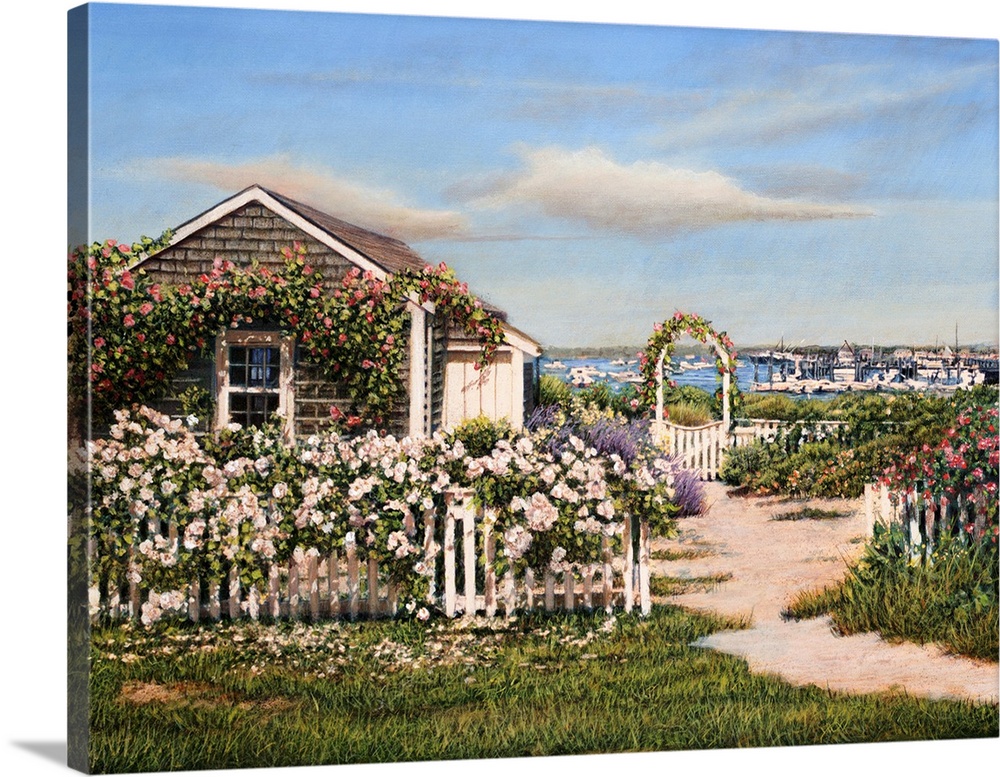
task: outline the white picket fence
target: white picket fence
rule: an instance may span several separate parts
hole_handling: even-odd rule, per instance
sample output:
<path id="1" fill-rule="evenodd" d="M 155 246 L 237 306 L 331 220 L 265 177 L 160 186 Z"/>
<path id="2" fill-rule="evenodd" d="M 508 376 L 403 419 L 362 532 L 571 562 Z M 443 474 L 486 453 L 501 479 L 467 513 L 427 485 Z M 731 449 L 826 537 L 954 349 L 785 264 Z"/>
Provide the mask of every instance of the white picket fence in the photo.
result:
<path id="1" fill-rule="evenodd" d="M 821 439 L 826 436 L 836 435 L 844 423 L 836 421 L 800 422 L 789 422 L 766 419 L 743 419 L 728 433 L 722 420 L 696 427 L 677 426 L 666 421 L 652 424 L 653 440 L 671 455 L 677 457 L 684 468 L 697 470 L 703 480 L 717 480 L 725 451 L 730 448 L 747 446 L 758 440 L 769 442 L 774 441 L 784 429 L 798 425 L 804 427 L 805 439 Z"/>
<path id="2" fill-rule="evenodd" d="M 424 562 L 432 572 L 427 604 L 441 609 L 448 618 L 481 613 L 492 618 L 501 608 L 507 617 L 519 610 L 623 610 L 631 613 L 637 606 L 644 616 L 650 613 L 650 530 L 647 521 L 640 520 L 638 549 L 628 540 L 620 557 L 612 553 L 609 539 L 604 537 L 602 562 L 585 568 L 579 578 L 572 571 L 530 570 L 518 579 L 510 570 L 498 581 L 494 566 L 499 542 L 492 515 L 475 507 L 472 490 L 456 490 L 446 494 L 446 509 L 438 538 L 439 518 L 432 510 L 424 515 L 423 536 Z M 398 593 L 372 558 L 363 558 L 361 549 L 349 542 L 343 551 L 325 557 L 306 555 L 302 562 L 268 567 L 266 587 L 260 596 L 256 589 L 242 590 L 237 568 L 230 569 L 225 597 L 219 583 L 194 580 L 186 587 L 187 616 L 190 621 L 267 617 L 272 619 L 319 620 L 327 618 L 392 617 L 400 611 Z M 119 581 L 108 584 L 93 583 L 89 591 L 92 618 L 135 619 L 141 615 L 142 593 L 138 584 Z M 632 519 L 624 517 L 624 538 L 632 537 Z M 434 588 L 439 569 L 443 571 L 443 591 Z M 484 552 L 482 557 L 476 552 L 480 538 Z"/>
<path id="3" fill-rule="evenodd" d="M 749 445 L 759 440 L 766 442 L 773 442 L 783 430 L 789 429 L 797 426 L 802 428 L 805 439 L 810 440 L 817 440 L 837 435 L 842 428 L 846 426 L 846 422 L 825 420 L 808 422 L 802 421 L 791 422 L 769 419 L 741 419 L 733 430 L 732 439 L 732 446 L 741 447 Z"/>
<path id="4" fill-rule="evenodd" d="M 880 484 L 865 484 L 864 500 L 867 535 L 873 536 L 875 523 L 888 527 L 895 525 L 903 529 L 911 558 L 915 560 L 922 557 L 929 559 L 943 534 L 947 533 L 965 540 L 977 541 L 983 539 L 987 526 L 985 499 L 975 502 L 960 494 L 952 497 L 942 497 L 935 499 L 925 499 L 919 490 L 893 496 L 886 485 Z"/>

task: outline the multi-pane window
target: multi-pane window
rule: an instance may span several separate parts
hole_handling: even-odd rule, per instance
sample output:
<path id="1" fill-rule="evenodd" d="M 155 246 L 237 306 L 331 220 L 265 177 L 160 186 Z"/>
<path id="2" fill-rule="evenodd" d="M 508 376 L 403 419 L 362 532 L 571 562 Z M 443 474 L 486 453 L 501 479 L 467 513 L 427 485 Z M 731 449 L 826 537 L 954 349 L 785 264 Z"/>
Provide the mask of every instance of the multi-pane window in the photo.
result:
<path id="1" fill-rule="evenodd" d="M 217 424 L 221 427 L 231 423 L 238 423 L 244 427 L 260 426 L 278 416 L 285 417 L 285 432 L 291 434 L 292 387 L 291 382 L 292 339 L 282 339 L 278 332 L 268 332 L 232 330 L 220 337 L 217 350 L 218 400 Z"/>
<path id="2" fill-rule="evenodd" d="M 229 346 L 229 422 L 237 422 L 245 427 L 262 425 L 278 412 L 280 388 L 280 349 L 276 347 L 254 346 Z"/>

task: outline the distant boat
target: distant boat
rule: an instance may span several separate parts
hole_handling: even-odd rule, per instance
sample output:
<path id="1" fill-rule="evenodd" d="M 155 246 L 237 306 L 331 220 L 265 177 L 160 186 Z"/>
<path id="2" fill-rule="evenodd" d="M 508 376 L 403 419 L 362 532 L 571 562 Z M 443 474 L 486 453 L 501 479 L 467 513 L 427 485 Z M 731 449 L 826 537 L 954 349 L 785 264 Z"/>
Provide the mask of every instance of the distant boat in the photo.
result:
<path id="1" fill-rule="evenodd" d="M 627 370 L 611 375 L 616 381 L 624 383 L 640 383 L 644 380 L 640 373 L 630 370 Z"/>
<path id="2" fill-rule="evenodd" d="M 571 379 L 578 377 L 601 378 L 605 377 L 607 373 L 599 371 L 596 367 L 590 365 L 586 365 L 582 366 L 574 367 L 569 370 L 569 375 Z"/>
<path id="3" fill-rule="evenodd" d="M 567 368 L 565 364 L 558 360 L 553 361 L 543 365 L 546 369 L 555 370 L 566 370 Z"/>
<path id="4" fill-rule="evenodd" d="M 609 362 L 613 366 L 625 366 L 626 363 L 624 359 L 616 359 Z"/>

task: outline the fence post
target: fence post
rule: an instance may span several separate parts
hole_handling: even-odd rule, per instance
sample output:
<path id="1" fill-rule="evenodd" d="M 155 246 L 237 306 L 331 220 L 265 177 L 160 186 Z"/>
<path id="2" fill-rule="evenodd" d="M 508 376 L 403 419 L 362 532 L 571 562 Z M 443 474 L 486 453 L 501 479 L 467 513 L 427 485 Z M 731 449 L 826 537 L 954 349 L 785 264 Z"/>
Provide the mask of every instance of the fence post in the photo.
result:
<path id="1" fill-rule="evenodd" d="M 340 599 L 340 574 L 338 554 L 335 550 L 329 556 L 327 562 L 327 579 L 328 611 L 331 617 L 339 617 L 341 612 Z"/>
<path id="2" fill-rule="evenodd" d="M 298 620 L 299 615 L 300 595 L 300 574 L 299 565 L 294 557 L 289 560 L 288 577 L 288 617 L 293 621 Z"/>
<path id="3" fill-rule="evenodd" d="M 564 606 L 567 612 L 572 612 L 575 607 L 575 577 L 571 568 L 567 565 L 563 572 L 564 600 Z"/>
<path id="4" fill-rule="evenodd" d="M 972 503 L 972 508 L 974 515 L 974 539 L 978 541 L 982 539 L 986 531 L 986 508 L 985 501 L 981 499 L 976 502 Z"/>
<path id="5" fill-rule="evenodd" d="M 476 513 L 473 502 L 473 491 L 464 492 L 461 504 L 462 516 L 463 540 L 464 592 L 464 610 L 467 617 L 476 614 L 476 558 L 475 525 Z"/>
<path id="6" fill-rule="evenodd" d="M 377 561 L 373 556 L 369 555 L 366 562 L 367 574 L 367 609 L 369 616 L 373 617 L 378 614 L 379 604 L 378 569 Z"/>
<path id="7" fill-rule="evenodd" d="M 138 620 L 141 612 L 141 606 L 139 585 L 131 579 L 131 573 L 132 567 L 135 563 L 136 549 L 134 544 L 129 548 L 128 555 L 127 574 L 129 577 L 129 600 L 130 618 L 133 620 Z"/>
<path id="8" fill-rule="evenodd" d="M 354 532 L 349 532 L 345 538 L 345 548 L 347 559 L 347 589 L 349 618 L 354 621 L 357 617 L 359 610 L 359 565 L 356 547 L 356 536 Z"/>
<path id="9" fill-rule="evenodd" d="M 513 616 L 516 606 L 516 584 L 513 570 L 508 560 L 508 567 L 504 574 L 503 583 L 503 587 L 504 605 L 505 613 L 508 618 Z"/>
<path id="10" fill-rule="evenodd" d="M 494 510 L 483 512 L 484 553 L 485 557 L 485 582 L 484 601 L 486 616 L 491 618 L 495 616 L 497 608 L 497 592 L 495 564 L 495 534 L 493 530 L 496 518 Z"/>
<path id="11" fill-rule="evenodd" d="M 884 484 L 880 486 L 880 492 L 879 496 L 880 502 L 880 513 L 883 524 L 887 527 L 891 526 L 895 521 L 897 508 L 894 508 L 891 501 L 888 487 Z"/>
<path id="12" fill-rule="evenodd" d="M 913 491 L 908 491 L 905 500 L 906 507 L 905 516 L 908 524 L 909 536 L 909 553 L 911 560 L 917 560 L 920 556 L 919 545 L 921 541 L 917 494 Z"/>
<path id="13" fill-rule="evenodd" d="M 429 583 L 427 599 L 428 603 L 433 603 L 436 595 L 437 559 L 438 555 L 435 540 L 435 513 L 432 507 L 424 513 L 424 562 L 428 570 Z"/>
<path id="14" fill-rule="evenodd" d="M 547 612 L 554 610 L 555 604 L 555 599 L 554 595 L 555 587 L 555 580 L 553 571 L 548 567 L 546 567 L 544 578 L 544 607 Z"/>
<path id="15" fill-rule="evenodd" d="M 649 523 L 643 516 L 640 520 L 639 555 L 639 577 L 640 611 L 643 616 L 649 615 L 651 610 L 650 585 L 650 549 L 651 541 Z"/>
<path id="16" fill-rule="evenodd" d="M 938 505 L 936 501 L 932 500 L 924 500 L 924 533 L 926 538 L 926 542 L 924 556 L 925 561 L 928 565 L 932 563 L 931 558 L 935 544 L 935 526 L 936 522 Z"/>
<path id="17" fill-rule="evenodd" d="M 276 619 L 280 617 L 280 579 L 279 570 L 277 564 L 272 562 L 269 566 L 268 575 L 268 587 L 267 594 L 269 611 L 272 617 Z"/>
<path id="18" fill-rule="evenodd" d="M 315 552 L 311 552 L 308 557 L 307 579 L 309 592 L 309 601 L 310 619 L 314 622 L 318 621 L 320 617 L 320 604 L 318 580 L 318 554 Z"/>
<path id="19" fill-rule="evenodd" d="M 200 608 L 201 588 L 200 581 L 196 576 L 192 581 L 189 588 L 188 607 L 189 616 L 190 620 L 196 623 L 200 621 Z"/>
<path id="20" fill-rule="evenodd" d="M 446 617 L 453 618 L 456 610 L 456 580 L 455 557 L 455 516 L 453 508 L 455 496 L 454 491 L 448 491 L 445 496 L 446 508 L 444 532 L 444 601 Z"/>
<path id="21" fill-rule="evenodd" d="M 623 535 L 623 539 L 625 555 L 625 560 L 623 574 L 623 592 L 624 600 L 623 604 L 625 613 L 631 613 L 633 606 L 634 553 L 632 538 L 632 525 L 631 516 L 626 513 L 624 518 Z"/>
<path id="22" fill-rule="evenodd" d="M 602 549 L 603 563 L 602 578 L 603 600 L 604 609 L 607 614 L 611 614 L 613 607 L 612 601 L 613 597 L 613 578 L 612 555 L 610 544 L 610 538 L 606 535 L 602 535 Z"/>
<path id="23" fill-rule="evenodd" d="M 220 587 L 218 581 L 214 580 L 209 583 L 208 595 L 209 601 L 209 616 L 211 620 L 216 621 L 220 620 L 221 614 Z"/>
<path id="24" fill-rule="evenodd" d="M 874 486 L 870 483 L 866 483 L 864 487 L 864 494 L 865 516 L 866 520 L 865 527 L 865 537 L 872 537 L 874 533 Z"/>
<path id="25" fill-rule="evenodd" d="M 239 573 L 237 568 L 234 563 L 230 568 L 229 577 L 229 617 L 234 620 L 240 617 L 240 598 L 241 594 Z"/>

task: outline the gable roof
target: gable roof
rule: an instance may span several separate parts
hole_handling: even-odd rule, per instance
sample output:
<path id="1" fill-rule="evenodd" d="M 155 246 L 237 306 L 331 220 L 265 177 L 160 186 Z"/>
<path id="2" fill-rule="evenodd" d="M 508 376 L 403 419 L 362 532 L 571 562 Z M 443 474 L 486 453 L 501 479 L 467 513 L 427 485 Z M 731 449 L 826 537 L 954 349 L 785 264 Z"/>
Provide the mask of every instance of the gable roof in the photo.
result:
<path id="1" fill-rule="evenodd" d="M 369 270 L 380 280 L 405 269 L 419 271 L 430 264 L 402 241 L 377 233 L 342 220 L 259 185 L 253 184 L 175 228 L 170 241 L 162 250 L 173 247 L 198 231 L 252 202 L 256 202 L 273 212 L 364 270 Z M 502 322 L 510 340 L 513 334 L 518 346 L 536 356 L 541 352 L 539 343 L 508 324 L 506 312 L 483 300 L 483 307 Z M 155 255 L 155 253 L 138 259 L 136 267 Z"/>
<path id="2" fill-rule="evenodd" d="M 383 281 L 387 276 L 404 269 L 421 270 L 428 264 L 419 255 L 403 242 L 343 221 L 297 201 L 254 184 L 233 195 L 175 228 L 167 248 L 173 247 L 200 230 L 252 202 L 256 202 L 284 219 L 332 250 L 340 254 L 363 270 L 370 271 Z"/>
<path id="3" fill-rule="evenodd" d="M 416 252 L 403 242 L 349 223 L 285 196 L 262 187 L 258 187 L 262 191 L 323 230 L 376 262 L 392 273 L 406 269 L 421 271 L 427 264 Z"/>

